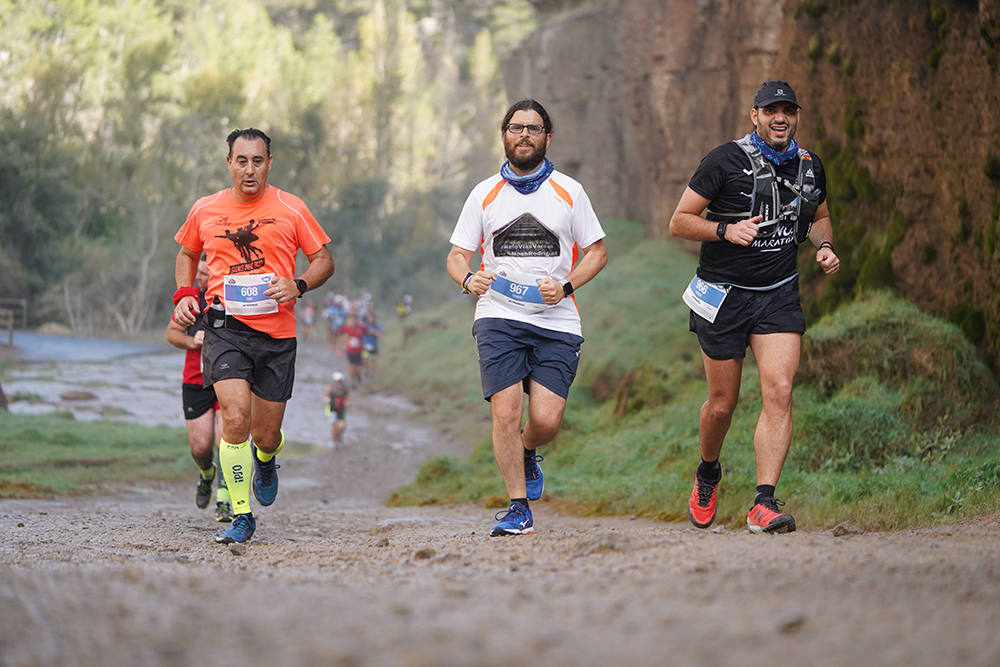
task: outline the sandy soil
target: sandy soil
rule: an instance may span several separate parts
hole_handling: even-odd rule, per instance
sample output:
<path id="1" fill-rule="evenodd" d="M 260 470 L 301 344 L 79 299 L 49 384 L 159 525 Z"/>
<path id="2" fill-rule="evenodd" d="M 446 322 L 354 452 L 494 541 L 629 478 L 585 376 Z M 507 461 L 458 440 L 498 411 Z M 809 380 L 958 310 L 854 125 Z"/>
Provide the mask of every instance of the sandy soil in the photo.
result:
<path id="1" fill-rule="evenodd" d="M 392 489 L 410 480 L 422 460 L 441 453 L 463 453 L 464 447 L 421 425 L 412 407 L 397 398 L 356 395 L 351 406 L 349 441 L 341 449 L 314 448 L 309 454 L 282 456 L 278 502 L 257 512 L 258 532 L 244 550 L 213 543 L 218 524 L 192 504 L 193 484 L 140 487 L 114 482 L 80 498 L 0 502 L 0 665 L 507 665 L 511 664 L 762 665 L 1000 665 L 1000 513 L 957 525 L 902 532 L 804 531 L 782 536 L 759 536 L 718 528 L 709 530 L 621 517 L 585 518 L 562 514 L 549 501 L 533 504 L 537 533 L 526 537 L 488 538 L 494 510 L 472 506 L 385 508 L 384 499 Z M 337 361 L 316 345 L 300 354 L 299 381 L 287 418 L 290 439 L 323 443 L 328 430 L 316 397 Z M 137 384 L 172 407 L 179 358 L 164 354 L 165 360 L 117 360 L 112 366 L 123 376 L 109 381 L 105 362 L 100 389 L 125 384 L 130 364 L 142 364 Z M 30 385 L 54 404 L 60 400 L 29 372 L 4 381 L 9 395 Z M 85 382 L 81 364 L 61 363 L 47 369 L 72 386 Z"/>

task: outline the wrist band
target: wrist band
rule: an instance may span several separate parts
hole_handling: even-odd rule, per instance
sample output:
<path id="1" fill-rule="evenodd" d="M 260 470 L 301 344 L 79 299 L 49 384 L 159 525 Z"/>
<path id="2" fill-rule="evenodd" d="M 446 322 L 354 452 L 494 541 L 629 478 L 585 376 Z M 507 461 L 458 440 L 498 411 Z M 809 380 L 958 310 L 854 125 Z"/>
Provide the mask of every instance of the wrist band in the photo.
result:
<path id="1" fill-rule="evenodd" d="M 197 299 L 200 293 L 199 288 L 192 286 L 185 287 L 181 287 L 176 289 L 173 296 L 173 302 L 176 306 L 181 299 L 187 296 L 191 296 Z"/>
<path id="2" fill-rule="evenodd" d="M 470 293 L 467 287 L 467 284 L 470 278 L 474 275 L 472 272 L 468 272 L 465 278 L 463 279 L 462 284 L 463 293 Z"/>
<path id="3" fill-rule="evenodd" d="M 836 254 L 836 252 L 832 243 L 832 242 L 828 241 L 824 241 L 818 246 L 817 251 L 821 250 L 825 247 L 829 247 L 834 254 Z"/>

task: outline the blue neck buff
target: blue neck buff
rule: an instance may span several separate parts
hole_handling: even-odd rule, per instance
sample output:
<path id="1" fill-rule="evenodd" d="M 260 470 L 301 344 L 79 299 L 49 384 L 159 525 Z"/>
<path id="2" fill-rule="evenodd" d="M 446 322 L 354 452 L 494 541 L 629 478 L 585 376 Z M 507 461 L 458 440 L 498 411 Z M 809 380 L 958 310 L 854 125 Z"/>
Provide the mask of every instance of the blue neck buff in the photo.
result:
<path id="1" fill-rule="evenodd" d="M 522 194 L 530 194 L 537 190 L 550 175 L 554 169 L 554 164 L 546 158 L 543 158 L 543 162 L 536 170 L 529 174 L 524 176 L 518 176 L 510 166 L 509 161 L 505 161 L 501 167 L 500 174 L 504 180 L 511 184 L 516 190 Z"/>
<path id="2" fill-rule="evenodd" d="M 770 146 L 754 131 L 750 136 L 751 141 L 761 152 L 764 157 L 773 163 L 780 166 L 788 162 L 797 156 L 798 149 L 798 145 L 795 139 L 791 139 L 789 146 L 784 152 L 779 152 Z"/>

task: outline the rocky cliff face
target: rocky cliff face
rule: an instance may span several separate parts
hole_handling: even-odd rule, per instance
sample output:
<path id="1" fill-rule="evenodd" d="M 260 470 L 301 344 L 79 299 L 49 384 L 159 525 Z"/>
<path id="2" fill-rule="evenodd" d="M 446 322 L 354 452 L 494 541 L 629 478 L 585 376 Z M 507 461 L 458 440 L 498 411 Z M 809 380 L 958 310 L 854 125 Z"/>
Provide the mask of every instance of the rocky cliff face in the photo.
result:
<path id="1" fill-rule="evenodd" d="M 1000 355 L 1000 259 L 996 240 L 1000 205 L 1000 53 L 1000 0 L 941 0 L 862 3 L 845 0 L 791 0 L 751 3 L 738 0 L 613 0 L 585 2 L 535 0 L 540 27 L 505 64 L 505 80 L 512 99 L 531 95 L 546 104 L 556 124 L 551 159 L 585 184 L 600 216 L 643 219 L 653 235 L 661 235 L 691 173 L 708 149 L 748 131 L 752 95 L 762 79 L 785 78 L 793 85 L 803 106 L 798 139 L 822 158 L 828 169 L 831 209 L 844 268 L 835 280 L 821 280 L 806 261 L 801 262 L 810 316 L 826 312 L 864 288 L 893 287 L 925 309 L 957 322 L 996 366 Z"/>

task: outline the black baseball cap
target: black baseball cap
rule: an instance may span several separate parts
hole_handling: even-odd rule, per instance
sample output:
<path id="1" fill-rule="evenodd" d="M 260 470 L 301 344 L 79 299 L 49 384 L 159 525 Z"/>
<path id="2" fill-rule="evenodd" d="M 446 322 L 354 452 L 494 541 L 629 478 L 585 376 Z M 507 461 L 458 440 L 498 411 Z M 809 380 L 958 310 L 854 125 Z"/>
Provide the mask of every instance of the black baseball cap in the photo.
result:
<path id="1" fill-rule="evenodd" d="M 797 100 L 795 92 L 786 81 L 778 80 L 770 80 L 762 83 L 755 95 L 754 102 L 754 107 L 764 107 L 777 102 L 787 102 L 801 108 Z"/>

